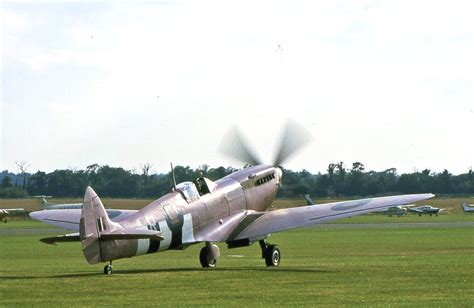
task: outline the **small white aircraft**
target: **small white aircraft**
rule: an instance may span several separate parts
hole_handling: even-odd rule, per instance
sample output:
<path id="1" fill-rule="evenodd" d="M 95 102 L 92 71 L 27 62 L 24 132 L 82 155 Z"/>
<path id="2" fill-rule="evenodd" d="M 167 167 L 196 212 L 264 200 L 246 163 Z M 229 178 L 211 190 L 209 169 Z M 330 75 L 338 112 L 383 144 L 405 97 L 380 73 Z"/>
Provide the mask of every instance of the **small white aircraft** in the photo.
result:
<path id="1" fill-rule="evenodd" d="M 81 209 L 83 204 L 84 203 L 74 203 L 56 204 L 52 204 L 47 201 L 47 198 L 52 198 L 52 196 L 40 195 L 36 196 L 33 197 L 40 199 L 40 208 L 43 209 L 47 210 L 58 209 Z"/>
<path id="2" fill-rule="evenodd" d="M 0 209 L 0 219 L 5 223 L 7 223 L 7 221 L 6 217 L 12 213 L 13 212 L 20 212 L 25 210 L 22 208 L 13 208 L 11 209 Z"/>
<path id="3" fill-rule="evenodd" d="M 462 206 L 463 211 L 465 212 L 469 212 L 474 213 L 474 205 L 463 203 Z"/>
<path id="4" fill-rule="evenodd" d="M 408 207 L 408 211 L 410 211 L 416 213 L 420 216 L 422 216 L 422 214 L 429 214 L 431 217 L 434 213 L 437 217 L 438 216 L 439 212 L 444 211 L 444 209 L 434 207 L 430 205 L 425 205 L 417 207 L 409 208 Z"/>

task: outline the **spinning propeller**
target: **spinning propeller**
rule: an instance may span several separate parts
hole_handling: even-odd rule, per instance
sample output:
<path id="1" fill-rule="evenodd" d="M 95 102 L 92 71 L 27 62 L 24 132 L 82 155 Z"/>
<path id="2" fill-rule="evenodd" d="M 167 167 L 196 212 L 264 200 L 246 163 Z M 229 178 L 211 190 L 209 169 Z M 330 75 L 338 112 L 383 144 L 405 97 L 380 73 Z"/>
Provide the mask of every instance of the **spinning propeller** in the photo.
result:
<path id="1" fill-rule="evenodd" d="M 311 140 L 311 136 L 308 131 L 296 122 L 288 119 L 284 130 L 280 137 L 280 141 L 272 165 L 276 167 L 280 166 L 306 144 Z M 245 163 L 252 165 L 258 165 L 263 163 L 251 148 L 238 129 L 234 126 L 226 134 L 219 148 L 221 153 Z"/>

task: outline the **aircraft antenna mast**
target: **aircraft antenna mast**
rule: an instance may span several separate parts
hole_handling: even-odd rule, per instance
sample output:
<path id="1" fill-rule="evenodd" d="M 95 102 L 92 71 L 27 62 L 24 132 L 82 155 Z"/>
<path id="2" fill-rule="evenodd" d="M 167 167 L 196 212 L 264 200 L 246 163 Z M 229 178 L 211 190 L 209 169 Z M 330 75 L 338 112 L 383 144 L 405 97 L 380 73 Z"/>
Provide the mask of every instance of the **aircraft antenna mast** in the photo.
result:
<path id="1" fill-rule="evenodd" d="M 170 163 L 171 165 L 171 171 L 172 175 L 173 183 L 174 190 L 176 190 L 176 180 L 175 176 L 174 169 L 172 162 Z"/>

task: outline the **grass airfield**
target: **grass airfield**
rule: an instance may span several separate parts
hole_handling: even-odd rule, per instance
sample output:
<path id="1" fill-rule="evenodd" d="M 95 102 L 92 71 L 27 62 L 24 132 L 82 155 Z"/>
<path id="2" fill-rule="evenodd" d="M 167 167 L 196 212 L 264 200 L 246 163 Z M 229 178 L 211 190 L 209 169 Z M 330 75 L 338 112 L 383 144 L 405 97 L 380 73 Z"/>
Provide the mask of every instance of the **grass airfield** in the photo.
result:
<path id="1" fill-rule="evenodd" d="M 390 228 L 355 228 L 350 225 L 357 223 L 422 222 L 450 221 L 455 222 L 474 221 L 474 215 L 461 213 L 453 204 L 452 210 L 437 217 L 410 215 L 403 217 L 388 217 L 380 215 L 367 215 L 336 221 L 336 225 L 346 223 L 347 227 L 341 228 L 321 227 L 295 230 L 271 235 L 269 241 L 279 245 L 282 251 L 281 267 L 267 268 L 261 258 L 258 244 L 249 247 L 228 250 L 224 244 L 218 243 L 222 253 L 216 269 L 201 269 L 197 256 L 202 245 L 192 246 L 183 251 L 173 251 L 114 261 L 114 273 L 110 277 L 102 274 L 103 264 L 91 266 L 84 260 L 79 243 L 64 243 L 57 246 L 45 245 L 37 240 L 42 237 L 64 233 L 60 230 L 52 234 L 49 226 L 28 220 L 16 219 L 0 225 L 0 306 L 25 305 L 87 306 L 108 305 L 151 305 L 174 306 L 178 305 L 289 306 L 315 305 L 336 306 L 452 306 L 470 307 L 474 306 L 474 228 L 470 226 L 446 227 L 441 226 Z M 35 229 L 36 234 L 3 235 L 1 230 L 14 228 Z"/>

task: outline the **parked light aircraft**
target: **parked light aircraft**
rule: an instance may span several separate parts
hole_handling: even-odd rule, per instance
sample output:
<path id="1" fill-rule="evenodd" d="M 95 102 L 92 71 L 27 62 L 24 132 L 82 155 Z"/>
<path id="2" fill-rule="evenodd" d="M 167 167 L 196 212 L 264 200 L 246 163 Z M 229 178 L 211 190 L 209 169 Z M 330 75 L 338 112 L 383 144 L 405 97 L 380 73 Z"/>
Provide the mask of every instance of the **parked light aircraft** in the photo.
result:
<path id="1" fill-rule="evenodd" d="M 387 215 L 390 217 L 394 216 L 394 215 L 399 217 L 405 215 L 407 211 L 406 205 L 404 206 L 394 206 L 387 209 L 386 210 L 378 211 L 375 213 Z"/>
<path id="2" fill-rule="evenodd" d="M 51 196 L 40 195 L 38 196 L 33 196 L 36 198 L 40 198 L 40 208 L 43 210 L 51 211 L 52 217 L 64 214 L 67 219 L 63 219 L 60 221 L 56 221 L 55 225 L 62 227 L 68 230 L 77 230 L 78 223 L 80 219 L 83 203 L 76 203 L 54 204 L 47 202 L 46 198 L 51 198 Z M 107 214 L 112 221 L 119 221 L 137 212 L 137 210 L 110 209 L 109 209 L 106 209 Z M 50 218 L 48 219 L 54 221 L 54 218 Z M 67 213 L 63 211 L 68 210 Z M 56 212 L 61 211 L 63 212 Z"/>
<path id="3" fill-rule="evenodd" d="M 434 213 L 437 217 L 439 213 L 440 212 L 445 210 L 443 209 L 437 208 L 430 205 L 423 205 L 423 206 L 408 208 L 408 212 L 409 211 L 416 213 L 420 216 L 423 214 L 429 214 L 431 217 Z"/>
<path id="4" fill-rule="evenodd" d="M 47 198 L 52 198 L 52 196 L 38 195 L 40 196 L 34 196 L 34 197 L 39 199 L 40 201 L 40 208 L 42 209 L 46 209 L 50 210 L 55 209 L 81 209 L 83 204 L 84 203 L 74 203 L 56 204 L 52 204 L 47 201 Z"/>
<path id="5" fill-rule="evenodd" d="M 470 205 L 470 204 L 463 203 L 462 206 L 463 211 L 465 212 L 469 212 L 474 213 L 474 205 Z"/>
<path id="6" fill-rule="evenodd" d="M 56 204 L 52 204 L 47 202 L 46 198 L 52 198 L 50 196 L 39 195 L 41 196 L 33 196 L 40 199 L 40 208 L 44 210 L 79 210 L 77 211 L 72 211 L 68 212 L 68 215 L 73 215 L 69 221 L 79 221 L 80 216 L 83 203 L 74 203 Z M 128 216 L 137 212 L 137 210 L 110 209 L 106 209 L 107 214 L 112 221 L 119 221 L 123 219 Z M 73 230 L 77 228 L 71 227 L 68 222 L 62 222 L 61 227 L 65 228 L 69 230 Z M 76 217 L 76 219 L 73 218 Z"/>
<path id="7" fill-rule="evenodd" d="M 267 266 L 279 266 L 281 257 L 280 247 L 267 243 L 268 236 L 273 233 L 301 227 L 306 227 L 341 218 L 358 215 L 430 198 L 435 195 L 429 194 L 403 195 L 329 203 L 268 211 L 282 182 L 283 174 L 281 164 L 309 139 L 296 134 L 295 126 L 290 124 L 284 133 L 273 165 L 262 164 L 243 141 L 236 129 L 227 135 L 224 152 L 246 162 L 252 166 L 226 176 L 214 182 L 202 176 L 191 182 L 184 182 L 174 186 L 173 190 L 132 215 L 116 222 L 111 220 L 98 196 L 90 186 L 86 189 L 83 207 L 78 217 L 78 210 L 38 211 L 30 214 L 32 218 L 55 225 L 67 223 L 69 227 L 74 227 L 77 233 L 42 239 L 46 243 L 73 241 L 81 241 L 83 253 L 88 263 L 110 262 L 104 268 L 104 274 L 112 274 L 112 260 L 174 249 L 184 249 L 192 244 L 205 243 L 198 256 L 202 267 L 215 267 L 220 254 L 219 247 L 213 242 L 225 242 L 229 248 L 246 247 L 258 242 L 264 259 Z"/>
<path id="8" fill-rule="evenodd" d="M 11 209 L 0 209 L 0 219 L 5 223 L 7 223 L 7 216 L 11 214 L 13 212 L 24 211 L 24 209 L 22 208 L 13 208 Z"/>

